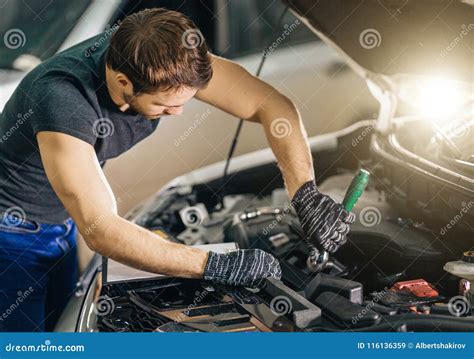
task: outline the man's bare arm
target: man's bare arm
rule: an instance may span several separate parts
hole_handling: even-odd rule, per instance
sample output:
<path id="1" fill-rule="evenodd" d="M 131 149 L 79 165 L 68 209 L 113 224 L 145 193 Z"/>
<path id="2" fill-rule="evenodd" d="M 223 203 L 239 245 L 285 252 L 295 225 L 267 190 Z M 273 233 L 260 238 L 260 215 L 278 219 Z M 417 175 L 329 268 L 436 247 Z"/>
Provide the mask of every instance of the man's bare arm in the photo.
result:
<path id="1" fill-rule="evenodd" d="M 135 268 L 161 274 L 190 278 L 201 278 L 207 261 L 208 254 L 203 251 L 168 241 L 153 233 L 118 216 L 115 198 L 98 162 L 94 149 L 91 145 L 74 137 L 61 133 L 44 131 L 37 134 L 42 161 L 48 178 L 54 190 L 73 219 L 89 247 L 94 251 Z"/>
<path id="2" fill-rule="evenodd" d="M 302 184 L 314 178 L 312 159 L 306 133 L 299 114 L 294 104 L 286 97 L 265 82 L 248 73 L 248 72 L 238 64 L 213 55 L 213 68 L 214 74 L 207 88 L 198 92 L 196 98 L 219 108 L 237 117 L 247 120 L 262 123 L 267 139 L 276 157 L 280 168 L 284 177 L 287 190 L 291 198 Z"/>

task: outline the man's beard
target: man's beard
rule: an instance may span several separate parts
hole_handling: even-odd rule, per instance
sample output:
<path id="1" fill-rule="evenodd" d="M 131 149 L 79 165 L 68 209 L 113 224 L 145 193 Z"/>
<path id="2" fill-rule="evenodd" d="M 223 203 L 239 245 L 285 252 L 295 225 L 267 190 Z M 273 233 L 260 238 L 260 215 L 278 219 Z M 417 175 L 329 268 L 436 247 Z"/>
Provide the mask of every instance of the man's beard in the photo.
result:
<path id="1" fill-rule="evenodd" d="M 129 95 L 125 93 L 124 92 L 123 97 L 124 101 L 129 105 L 129 111 L 138 114 L 145 115 L 136 102 L 136 96 L 132 95 Z"/>

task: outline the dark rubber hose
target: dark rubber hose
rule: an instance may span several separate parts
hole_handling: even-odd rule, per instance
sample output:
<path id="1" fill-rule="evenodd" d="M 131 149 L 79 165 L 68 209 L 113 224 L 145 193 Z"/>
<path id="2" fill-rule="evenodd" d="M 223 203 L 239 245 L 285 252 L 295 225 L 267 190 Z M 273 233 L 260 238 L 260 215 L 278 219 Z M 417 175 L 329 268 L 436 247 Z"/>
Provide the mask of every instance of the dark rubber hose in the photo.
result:
<path id="1" fill-rule="evenodd" d="M 406 328 L 406 331 L 421 332 L 431 332 L 435 331 L 442 332 L 474 332 L 474 318 L 464 318 L 441 315 L 423 315 L 409 314 L 407 315 L 403 315 L 383 316 L 383 323 L 363 328 L 352 329 L 330 330 L 332 331 L 355 332 L 393 332 L 400 331 L 400 328 Z"/>

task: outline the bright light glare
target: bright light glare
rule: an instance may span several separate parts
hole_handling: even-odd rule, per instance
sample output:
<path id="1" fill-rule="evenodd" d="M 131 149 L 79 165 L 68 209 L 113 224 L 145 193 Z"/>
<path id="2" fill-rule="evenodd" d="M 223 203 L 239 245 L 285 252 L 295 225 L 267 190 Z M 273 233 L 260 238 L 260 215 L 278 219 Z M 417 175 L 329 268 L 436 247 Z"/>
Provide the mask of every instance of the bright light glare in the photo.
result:
<path id="1" fill-rule="evenodd" d="M 453 115 L 457 113 L 465 102 L 465 94 L 454 82 L 443 79 L 431 79 L 423 82 L 418 86 L 415 94 L 414 95 L 413 102 L 421 114 L 431 117 L 438 118 Z"/>

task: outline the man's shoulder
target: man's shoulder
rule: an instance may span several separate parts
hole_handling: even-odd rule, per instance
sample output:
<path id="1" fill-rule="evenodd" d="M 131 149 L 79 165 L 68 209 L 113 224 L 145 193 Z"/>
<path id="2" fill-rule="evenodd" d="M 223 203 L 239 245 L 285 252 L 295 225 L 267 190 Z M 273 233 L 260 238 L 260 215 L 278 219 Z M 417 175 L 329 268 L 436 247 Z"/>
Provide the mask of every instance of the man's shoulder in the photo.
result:
<path id="1" fill-rule="evenodd" d="M 98 103 L 96 91 L 98 84 L 98 69 L 94 62 L 82 57 L 78 53 L 70 52 L 63 52 L 52 57 L 35 68 L 23 79 L 14 95 L 13 103 L 24 108 L 30 108 L 40 117 L 47 116 L 51 118 L 56 116 L 65 117 L 70 117 L 73 112 L 87 116 L 93 116 L 97 111 L 96 107 Z"/>
<path id="2" fill-rule="evenodd" d="M 57 54 L 42 63 L 25 76 L 19 85 L 20 91 L 17 91 L 17 95 L 24 94 L 30 101 L 45 103 L 52 102 L 57 103 L 55 97 L 64 98 L 66 97 L 75 99 L 69 103 L 64 103 L 65 106 L 76 101 L 78 105 L 82 101 L 95 102 L 96 90 L 101 84 L 104 69 L 100 69 L 101 60 L 99 52 L 90 57 L 85 56 L 84 52 L 90 44 L 95 42 L 95 37 L 70 49 Z"/>
<path id="3" fill-rule="evenodd" d="M 58 112 L 60 109 L 72 111 L 75 106 L 81 106 L 87 102 L 86 95 L 92 91 L 87 90 L 88 86 L 87 82 L 77 75 L 72 73 L 66 69 L 61 67 L 48 65 L 44 66 L 40 64 L 41 68 L 37 68 L 30 72 L 21 82 L 10 100 L 17 106 L 21 106 L 33 109 L 38 115 L 45 109 L 57 108 Z"/>

